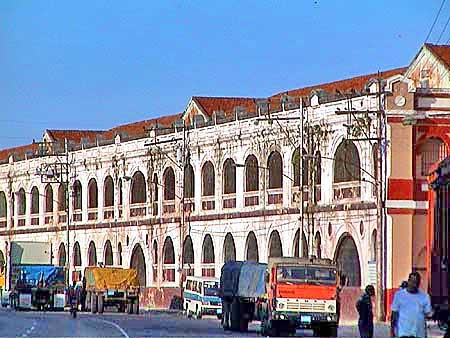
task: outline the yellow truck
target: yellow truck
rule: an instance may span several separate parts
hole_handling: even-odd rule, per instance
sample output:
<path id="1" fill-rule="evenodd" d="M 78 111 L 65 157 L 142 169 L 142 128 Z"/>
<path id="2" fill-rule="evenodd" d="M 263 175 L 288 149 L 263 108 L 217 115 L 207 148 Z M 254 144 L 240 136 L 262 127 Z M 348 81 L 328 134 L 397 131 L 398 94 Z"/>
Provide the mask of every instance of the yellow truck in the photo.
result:
<path id="1" fill-rule="evenodd" d="M 86 267 L 84 275 L 86 279 L 86 308 L 93 313 L 103 313 L 105 307 L 112 306 L 116 306 L 119 312 L 123 312 L 127 311 L 128 314 L 139 314 L 139 280 L 136 270 L 132 269 L 126 269 L 115 267 Z"/>

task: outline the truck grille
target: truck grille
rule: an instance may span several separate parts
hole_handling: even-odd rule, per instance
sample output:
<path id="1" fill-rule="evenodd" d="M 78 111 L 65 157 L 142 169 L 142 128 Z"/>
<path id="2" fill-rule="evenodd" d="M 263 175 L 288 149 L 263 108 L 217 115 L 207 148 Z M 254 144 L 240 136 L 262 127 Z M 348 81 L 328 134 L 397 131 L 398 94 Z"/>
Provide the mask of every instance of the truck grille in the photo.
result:
<path id="1" fill-rule="evenodd" d="M 325 303 L 301 303 L 292 301 L 288 301 L 287 304 L 287 310 L 294 310 L 308 312 L 324 312 L 325 310 Z"/>

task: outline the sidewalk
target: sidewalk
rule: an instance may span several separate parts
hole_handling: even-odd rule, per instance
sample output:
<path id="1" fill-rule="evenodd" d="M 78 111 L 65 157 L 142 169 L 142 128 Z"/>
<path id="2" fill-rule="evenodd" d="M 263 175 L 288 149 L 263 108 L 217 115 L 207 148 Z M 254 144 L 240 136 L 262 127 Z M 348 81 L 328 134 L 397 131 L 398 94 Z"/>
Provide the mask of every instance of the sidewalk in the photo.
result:
<path id="1" fill-rule="evenodd" d="M 140 311 L 151 314 L 165 314 L 182 315 L 184 311 L 176 309 L 160 308 L 156 308 L 144 307 L 146 308 L 141 308 Z"/>

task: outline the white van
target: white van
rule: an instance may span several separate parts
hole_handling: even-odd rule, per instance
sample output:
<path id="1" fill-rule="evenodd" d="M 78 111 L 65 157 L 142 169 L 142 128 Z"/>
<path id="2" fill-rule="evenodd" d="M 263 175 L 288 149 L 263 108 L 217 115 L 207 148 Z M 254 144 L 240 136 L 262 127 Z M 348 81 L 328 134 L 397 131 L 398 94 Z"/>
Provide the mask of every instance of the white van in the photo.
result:
<path id="1" fill-rule="evenodd" d="M 188 276 L 184 284 L 184 291 L 183 295 L 184 301 L 184 311 L 188 317 L 194 316 L 199 319 L 204 315 L 215 315 L 220 319 L 222 315 L 222 308 L 221 299 L 219 296 L 219 279 L 211 277 L 200 277 Z"/>

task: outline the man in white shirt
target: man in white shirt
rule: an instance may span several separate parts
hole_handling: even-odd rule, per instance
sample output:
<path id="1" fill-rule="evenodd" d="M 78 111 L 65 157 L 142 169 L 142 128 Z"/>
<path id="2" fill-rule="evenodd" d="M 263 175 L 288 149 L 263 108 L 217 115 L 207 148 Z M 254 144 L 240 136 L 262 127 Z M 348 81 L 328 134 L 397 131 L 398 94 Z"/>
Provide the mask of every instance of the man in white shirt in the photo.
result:
<path id="1" fill-rule="evenodd" d="M 397 337 L 408 338 L 426 338 L 427 336 L 425 318 L 432 316 L 432 310 L 429 296 L 419 289 L 421 277 L 417 272 L 413 272 L 409 275 L 407 288 L 400 290 L 395 294 L 393 302 L 391 306 L 391 327 L 393 332 L 395 332 Z"/>

